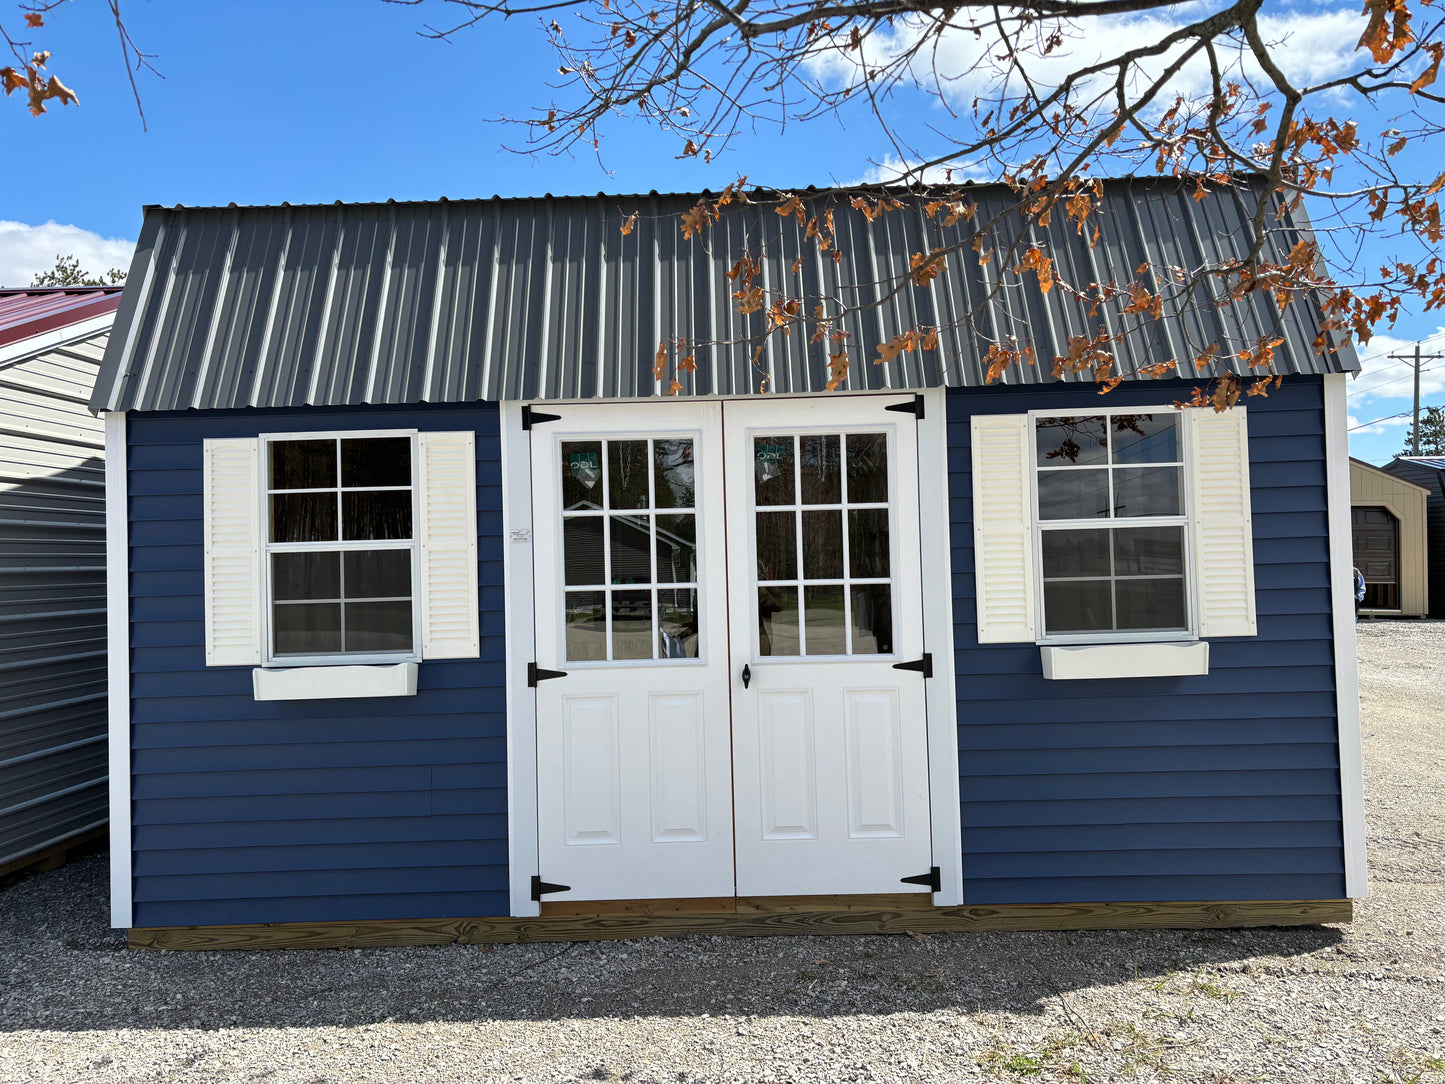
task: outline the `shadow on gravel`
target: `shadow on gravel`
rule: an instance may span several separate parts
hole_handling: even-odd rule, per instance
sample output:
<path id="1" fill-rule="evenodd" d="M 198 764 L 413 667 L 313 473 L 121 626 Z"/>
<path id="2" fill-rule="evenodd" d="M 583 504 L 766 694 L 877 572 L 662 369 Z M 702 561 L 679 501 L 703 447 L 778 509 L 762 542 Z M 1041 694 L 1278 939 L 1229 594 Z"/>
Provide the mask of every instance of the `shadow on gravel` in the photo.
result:
<path id="1" fill-rule="evenodd" d="M 458 1021 L 659 1016 L 857 1016 L 946 1010 L 1036 1012 L 1052 1001 L 1070 1015 L 1070 992 L 1099 985 L 1159 984 L 1175 971 L 1208 971 L 1255 957 L 1262 971 L 1297 966 L 1299 957 L 1332 951 L 1344 934 L 1334 927 L 1174 931 L 1039 932 L 866 937 L 698 938 L 591 943 L 272 952 L 144 952 L 126 950 L 123 935 L 106 927 L 106 860 L 100 855 L 25 880 L 0 893 L 0 1031 L 354 1026 L 387 1021 Z"/>

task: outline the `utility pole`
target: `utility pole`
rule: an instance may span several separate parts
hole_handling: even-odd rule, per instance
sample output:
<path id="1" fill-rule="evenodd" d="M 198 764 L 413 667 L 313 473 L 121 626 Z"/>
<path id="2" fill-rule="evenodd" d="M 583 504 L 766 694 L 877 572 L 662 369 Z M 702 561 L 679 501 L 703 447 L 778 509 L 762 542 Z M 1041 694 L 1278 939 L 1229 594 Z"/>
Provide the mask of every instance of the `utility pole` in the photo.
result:
<path id="1" fill-rule="evenodd" d="M 1416 342 L 1413 357 L 1414 372 L 1413 377 L 1412 455 L 1416 457 L 1420 456 L 1420 377 L 1422 360 L 1435 360 L 1445 356 L 1439 353 L 1422 355 L 1420 342 Z M 1412 361 L 1411 355 L 1392 355 L 1388 356 L 1393 360 Z"/>

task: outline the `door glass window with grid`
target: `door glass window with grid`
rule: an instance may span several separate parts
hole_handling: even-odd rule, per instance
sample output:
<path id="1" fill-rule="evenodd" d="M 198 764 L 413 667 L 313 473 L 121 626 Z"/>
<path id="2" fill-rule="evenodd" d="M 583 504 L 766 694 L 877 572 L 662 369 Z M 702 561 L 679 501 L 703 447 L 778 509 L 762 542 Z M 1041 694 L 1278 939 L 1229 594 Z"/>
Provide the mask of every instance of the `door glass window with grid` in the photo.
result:
<path id="1" fill-rule="evenodd" d="M 893 599 L 891 574 L 888 441 L 885 433 L 761 435 L 753 437 L 753 457 L 759 654 L 769 656 L 892 654 Z"/>
<path id="2" fill-rule="evenodd" d="M 267 440 L 269 597 L 272 657 L 288 659 L 340 655 L 410 656 L 415 650 L 413 626 L 413 578 L 414 558 L 412 438 L 399 436 Z"/>
<path id="3" fill-rule="evenodd" d="M 699 658 L 698 562 L 693 438 L 562 441 L 560 461 L 562 503 L 565 651 L 568 662 Z"/>
<path id="4" fill-rule="evenodd" d="M 1038 417 L 1035 422 L 1037 485 L 1045 634 L 1185 632 L 1190 624 L 1186 587 L 1185 506 L 1180 419 L 1176 412 L 1139 413 L 1120 411 L 1084 416 Z"/>

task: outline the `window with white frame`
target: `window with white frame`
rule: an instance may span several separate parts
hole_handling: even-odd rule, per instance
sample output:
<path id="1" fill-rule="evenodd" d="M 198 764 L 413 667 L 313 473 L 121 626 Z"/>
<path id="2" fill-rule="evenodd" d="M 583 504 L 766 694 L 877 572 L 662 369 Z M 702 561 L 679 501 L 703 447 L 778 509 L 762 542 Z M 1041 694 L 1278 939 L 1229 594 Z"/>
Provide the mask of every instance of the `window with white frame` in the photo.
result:
<path id="1" fill-rule="evenodd" d="M 415 590 L 417 545 L 413 436 L 407 433 L 267 438 L 264 442 L 267 522 L 265 562 L 267 590 L 266 615 L 270 632 L 267 657 L 280 661 L 347 656 L 394 658 L 416 656 Z"/>
<path id="2" fill-rule="evenodd" d="M 1044 636 L 1051 639 L 1113 635 L 1186 635 L 1192 632 L 1187 541 L 1189 524 L 1180 413 L 1168 408 L 1156 411 L 1112 410 L 1080 415 L 1034 415 L 1036 517 Z"/>

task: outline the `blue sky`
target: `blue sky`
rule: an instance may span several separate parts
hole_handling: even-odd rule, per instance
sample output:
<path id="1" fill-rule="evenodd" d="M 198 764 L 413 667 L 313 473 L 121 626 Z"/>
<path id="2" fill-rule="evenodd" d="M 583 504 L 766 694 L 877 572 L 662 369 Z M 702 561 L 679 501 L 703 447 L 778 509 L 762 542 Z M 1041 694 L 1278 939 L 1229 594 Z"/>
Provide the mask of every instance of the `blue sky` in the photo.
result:
<path id="1" fill-rule="evenodd" d="M 115 33 L 99 0 L 76 0 L 50 16 L 36 42 L 53 51 L 52 69 L 80 94 L 80 107 L 58 107 L 33 120 L 16 99 L 0 104 L 0 138 L 6 166 L 0 170 L 0 283 L 23 286 L 60 251 L 77 253 L 93 269 L 127 262 L 125 252 L 138 231 L 142 205 L 308 202 L 720 188 L 740 173 L 782 187 L 856 180 L 869 175 L 871 162 L 889 157 L 888 145 L 866 123 L 795 125 L 784 135 L 763 127 L 715 164 L 676 159 L 677 140 L 638 125 L 616 123 L 603 147 L 604 157 L 532 158 L 502 148 L 523 138 L 521 131 L 491 121 L 547 102 L 556 64 L 535 21 L 522 18 L 465 32 L 448 45 L 415 34 L 425 19 L 445 17 L 441 5 L 420 9 L 368 0 L 249 0 L 245 3 L 129 0 L 122 5 L 132 34 L 166 78 L 140 78 L 149 131 L 142 131 L 121 66 Z M 1360 424 L 1408 409 L 1409 381 L 1402 366 L 1372 357 L 1410 349 L 1415 338 L 1439 334 L 1430 346 L 1445 353 L 1445 320 L 1411 315 L 1367 352 L 1367 371 L 1351 389 L 1351 414 Z M 1397 418 L 1352 434 L 1353 453 L 1374 461 L 1386 460 L 1403 441 L 1403 426 Z M 1445 404 L 1445 361 L 1437 361 L 1425 374 L 1426 403 Z M 1275 2 L 1270 9 L 1308 29 L 1318 7 Z M 13 0 L 0 0 L 9 28 Z"/>

